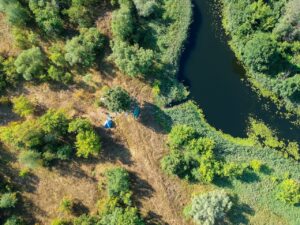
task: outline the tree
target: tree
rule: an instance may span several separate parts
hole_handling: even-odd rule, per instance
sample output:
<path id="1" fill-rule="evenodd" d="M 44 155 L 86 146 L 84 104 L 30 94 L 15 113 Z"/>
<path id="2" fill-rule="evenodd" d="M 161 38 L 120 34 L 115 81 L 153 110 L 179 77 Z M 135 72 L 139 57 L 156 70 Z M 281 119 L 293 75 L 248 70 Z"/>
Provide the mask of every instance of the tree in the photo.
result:
<path id="1" fill-rule="evenodd" d="M 68 128 L 69 120 L 65 114 L 64 112 L 50 109 L 51 110 L 48 110 L 46 114 L 39 118 L 39 122 L 44 132 L 53 136 L 63 136 L 68 133 L 67 132 Z"/>
<path id="2" fill-rule="evenodd" d="M 72 80 L 72 76 L 69 72 L 65 72 L 63 68 L 58 67 L 51 65 L 48 70 L 48 75 L 53 81 L 60 82 L 64 84 L 68 84 Z"/>
<path id="3" fill-rule="evenodd" d="M 277 52 L 276 51 L 276 43 L 269 34 L 263 33 L 258 33 L 253 35 L 251 39 L 246 43 L 244 50 L 243 58 L 246 64 L 247 65 L 255 71 L 258 72 L 269 72 L 275 64 L 279 58 L 279 56 Z"/>
<path id="4" fill-rule="evenodd" d="M 151 69 L 154 64 L 154 60 L 155 58 L 153 50 L 149 49 L 145 49 L 137 44 L 131 45 L 123 41 L 119 40 L 116 40 L 112 42 L 112 49 L 113 53 L 111 57 L 114 61 L 120 70 L 127 75 L 134 77 L 141 75 L 148 75 L 151 71 Z"/>
<path id="5" fill-rule="evenodd" d="M 88 29 L 82 29 L 79 36 L 77 36 L 67 42 L 65 48 L 65 58 L 67 62 L 71 65 L 80 65 L 86 67 L 90 67 L 96 60 L 96 56 L 102 48 L 104 44 L 104 36 L 95 28 L 92 28 Z"/>
<path id="6" fill-rule="evenodd" d="M 157 10 L 158 4 L 157 0 L 133 0 L 134 3 L 137 9 L 139 15 L 144 17 L 148 17 L 149 16 Z"/>
<path id="7" fill-rule="evenodd" d="M 71 7 L 65 11 L 69 18 L 72 23 L 77 24 L 82 28 L 85 27 L 91 27 L 93 24 L 93 15 L 94 9 L 96 6 L 97 1 L 95 0 L 72 0 L 71 3 Z"/>
<path id="8" fill-rule="evenodd" d="M 127 171 L 125 169 L 121 168 L 115 168 L 113 169 L 107 170 L 105 174 L 107 181 L 107 188 L 109 196 L 110 197 L 119 197 L 130 191 L 129 187 L 130 187 L 129 179 L 129 175 Z"/>
<path id="9" fill-rule="evenodd" d="M 17 114 L 23 117 L 25 117 L 33 114 L 35 109 L 34 105 L 23 95 L 18 96 L 20 97 L 15 97 L 12 99 L 13 105 L 13 111 Z"/>
<path id="10" fill-rule="evenodd" d="M 128 92 L 120 87 L 118 87 L 110 89 L 104 94 L 103 99 L 104 97 L 103 103 L 110 111 L 115 112 L 119 112 L 128 111 L 130 108 L 132 100 Z"/>
<path id="11" fill-rule="evenodd" d="M 291 179 L 286 179 L 280 183 L 278 187 L 277 198 L 282 201 L 288 204 L 295 205 L 300 203 L 300 183 L 295 180 Z"/>
<path id="12" fill-rule="evenodd" d="M 290 0 L 286 5 L 284 14 L 279 20 L 273 32 L 278 38 L 282 40 L 291 42 L 294 41 L 300 41 L 300 19 L 299 21 L 300 15 L 300 2 L 297 0 Z"/>
<path id="13" fill-rule="evenodd" d="M 87 119 L 77 118 L 76 119 L 71 121 L 69 124 L 68 132 L 70 133 L 73 132 L 82 132 L 90 130 L 93 130 L 93 126 L 92 125 Z"/>
<path id="14" fill-rule="evenodd" d="M 27 22 L 28 22 L 30 17 L 28 11 L 22 6 L 18 0 L 0 0 L 0 12 L 4 12 L 6 15 L 7 20 L 11 25 L 15 26 L 22 27 L 26 26 Z"/>
<path id="15" fill-rule="evenodd" d="M 4 225 L 24 225 L 24 224 L 21 218 L 20 218 L 16 216 L 12 216 L 10 217 L 5 221 Z"/>
<path id="16" fill-rule="evenodd" d="M 40 78 L 44 75 L 45 59 L 45 58 L 39 47 L 34 47 L 32 48 L 24 51 L 20 53 L 16 60 L 14 64 L 16 67 L 17 72 L 23 75 L 24 79 L 28 81 L 35 79 Z"/>
<path id="17" fill-rule="evenodd" d="M 180 148 L 186 145 L 190 141 L 195 138 L 197 133 L 196 133 L 195 129 L 186 125 L 176 125 L 174 126 L 173 126 L 171 131 L 168 136 L 168 144 L 170 147 L 171 148 Z"/>
<path id="18" fill-rule="evenodd" d="M 120 208 L 121 207 L 116 207 L 108 213 L 104 214 L 104 215 L 101 219 L 99 225 L 124 225 L 145 225 L 145 224 L 138 214 L 138 209 L 134 207 L 128 207 L 124 209 Z"/>
<path id="19" fill-rule="evenodd" d="M 4 209 L 9 208 L 14 208 L 18 200 L 17 201 L 16 193 L 4 193 L 6 194 L 2 194 L 0 198 L 0 208 Z"/>
<path id="20" fill-rule="evenodd" d="M 62 31 L 63 27 L 63 20 L 61 19 L 59 14 L 60 12 L 59 6 L 56 0 L 49 1 L 45 0 L 29 0 L 29 7 L 34 14 L 35 15 L 35 19 L 38 25 L 44 30 L 46 34 L 50 35 L 54 35 L 58 34 Z"/>
<path id="21" fill-rule="evenodd" d="M 192 200 L 192 202 L 190 208 L 187 213 L 190 217 L 191 216 L 196 223 L 206 225 L 212 225 L 222 222 L 222 221 L 228 212 L 232 207 L 233 204 L 230 199 L 230 196 L 223 191 L 214 191 L 206 194 L 200 195 L 195 196 Z"/>
<path id="22" fill-rule="evenodd" d="M 126 39 L 128 40 L 131 36 L 134 30 L 134 18 L 132 15 L 131 9 L 130 6 L 126 5 L 122 5 L 122 7 L 118 10 L 113 13 L 112 24 L 111 23 L 112 32 L 115 38 L 117 38 L 123 41 L 126 41 Z"/>
<path id="23" fill-rule="evenodd" d="M 76 139 L 76 144 L 75 142 L 76 148 L 76 155 L 79 157 L 87 158 L 91 155 L 98 155 L 101 149 L 101 144 L 99 136 L 93 131 L 91 130 L 87 130 L 89 131 L 82 131 L 77 134 Z"/>

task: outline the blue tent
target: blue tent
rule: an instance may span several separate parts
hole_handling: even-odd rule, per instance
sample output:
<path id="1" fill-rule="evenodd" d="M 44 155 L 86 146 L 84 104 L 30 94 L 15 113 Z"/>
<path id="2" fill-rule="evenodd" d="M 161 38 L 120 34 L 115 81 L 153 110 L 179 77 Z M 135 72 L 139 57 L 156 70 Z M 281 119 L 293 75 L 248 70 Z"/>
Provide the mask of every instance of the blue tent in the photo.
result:
<path id="1" fill-rule="evenodd" d="M 139 106 L 137 106 L 134 108 L 133 115 L 136 120 L 140 115 L 140 110 Z"/>
<path id="2" fill-rule="evenodd" d="M 106 122 L 105 120 L 104 127 L 107 129 L 114 127 L 113 126 L 113 122 L 110 116 L 108 116 Z"/>

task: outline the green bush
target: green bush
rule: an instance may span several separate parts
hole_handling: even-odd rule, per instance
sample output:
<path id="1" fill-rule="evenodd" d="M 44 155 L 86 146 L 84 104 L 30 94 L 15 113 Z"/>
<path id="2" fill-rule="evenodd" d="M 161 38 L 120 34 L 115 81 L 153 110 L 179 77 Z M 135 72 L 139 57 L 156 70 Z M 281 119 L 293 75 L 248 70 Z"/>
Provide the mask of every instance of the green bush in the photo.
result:
<path id="1" fill-rule="evenodd" d="M 188 216 L 190 216 L 196 223 L 208 225 L 221 224 L 223 223 L 227 213 L 232 208 L 233 204 L 230 199 L 230 196 L 223 191 L 214 191 L 206 194 L 198 195 L 193 198 L 192 201 L 191 205 L 187 211 Z"/>
<path id="2" fill-rule="evenodd" d="M 16 194 L 17 193 L 4 193 L 6 194 L 2 194 L 0 198 L 0 208 L 4 209 L 9 208 L 13 208 L 15 207 L 18 200 Z"/>
<path id="3" fill-rule="evenodd" d="M 295 180 L 291 179 L 286 179 L 280 183 L 278 187 L 277 198 L 282 201 L 288 204 L 295 205 L 300 203 L 300 183 Z"/>
<path id="4" fill-rule="evenodd" d="M 131 106 L 132 100 L 128 92 L 120 87 L 118 87 L 110 89 L 104 94 L 103 99 L 103 103 L 110 111 L 115 112 L 122 112 L 127 111 L 129 110 Z"/>
<path id="5" fill-rule="evenodd" d="M 35 108 L 33 104 L 23 95 L 22 95 L 18 97 L 14 97 L 12 100 L 13 106 L 13 111 L 17 114 L 23 117 L 25 117 L 33 114 L 35 110 Z"/>
<path id="6" fill-rule="evenodd" d="M 56 136 L 63 136 L 67 134 L 70 120 L 69 120 L 64 112 L 50 109 L 42 116 L 38 120 L 44 132 L 48 133 L 49 135 Z"/>
<path id="7" fill-rule="evenodd" d="M 62 219 L 58 219 L 60 218 L 52 220 L 51 225 L 70 225 L 70 222 L 66 220 Z M 81 224 L 79 225 L 84 225 L 82 224 Z"/>
<path id="8" fill-rule="evenodd" d="M 39 47 L 33 47 L 33 48 L 26 50 L 20 53 L 16 60 L 14 64 L 17 72 L 23 75 L 24 79 L 28 81 L 36 79 L 42 79 L 44 75 L 45 62 L 45 58 L 43 53 L 42 52 Z"/>
<path id="9" fill-rule="evenodd" d="M 65 84 L 69 84 L 72 80 L 72 76 L 68 71 L 67 73 L 64 69 L 51 65 L 48 70 L 48 74 L 49 78 L 55 81 Z"/>
<path id="10" fill-rule="evenodd" d="M 95 156 L 99 154 L 101 150 L 101 144 L 99 136 L 93 131 L 91 130 L 87 130 L 89 131 L 81 131 L 77 134 L 76 139 L 76 144 L 75 142 L 76 148 L 76 155 L 79 157 L 87 158 L 91 155 L 93 155 Z"/>
<path id="11" fill-rule="evenodd" d="M 27 168 L 30 169 L 35 169 L 42 165 L 42 163 L 41 154 L 37 152 L 27 150 L 29 151 L 22 151 L 19 155 L 19 162 Z"/>
<path id="12" fill-rule="evenodd" d="M 61 200 L 59 208 L 60 210 L 61 211 L 65 213 L 72 213 L 74 206 L 74 202 L 70 199 L 65 197 Z"/>
<path id="13" fill-rule="evenodd" d="M 158 1 L 156 0 L 133 0 L 134 3 L 137 9 L 139 15 L 144 17 L 148 17 L 149 16 L 157 10 L 158 10 Z"/>
<path id="14" fill-rule="evenodd" d="M 119 197 L 130 191 L 129 175 L 127 171 L 125 169 L 121 168 L 115 168 L 109 170 L 105 173 L 107 181 L 107 188 L 109 197 Z"/>
<path id="15" fill-rule="evenodd" d="M 168 136 L 168 143 L 171 148 L 178 148 L 182 147 L 188 143 L 190 141 L 196 137 L 197 133 L 193 128 L 185 125 L 177 125 L 173 127 L 172 128 L 172 129 Z"/>

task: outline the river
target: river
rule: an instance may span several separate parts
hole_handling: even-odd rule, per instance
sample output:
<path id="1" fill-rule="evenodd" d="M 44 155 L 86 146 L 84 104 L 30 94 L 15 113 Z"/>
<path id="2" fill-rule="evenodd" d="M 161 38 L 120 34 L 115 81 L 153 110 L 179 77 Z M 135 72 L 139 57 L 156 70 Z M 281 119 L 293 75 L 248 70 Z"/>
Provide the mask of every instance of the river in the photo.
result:
<path id="1" fill-rule="evenodd" d="M 233 52 L 228 45 L 228 38 L 222 28 L 221 21 L 219 14 L 220 9 L 213 0 L 194 0 L 194 16 L 189 38 L 185 47 L 185 50 L 181 59 L 179 77 L 185 84 L 189 86 L 191 97 L 200 107 L 203 110 L 208 122 L 214 127 L 234 136 L 239 137 L 246 137 L 249 115 L 264 122 L 273 129 L 277 131 L 279 136 L 282 138 L 299 141 L 300 128 L 294 125 L 288 120 L 279 116 L 277 107 L 273 103 L 266 99 L 259 96 L 251 87 L 247 81 L 245 71 L 236 58 Z"/>

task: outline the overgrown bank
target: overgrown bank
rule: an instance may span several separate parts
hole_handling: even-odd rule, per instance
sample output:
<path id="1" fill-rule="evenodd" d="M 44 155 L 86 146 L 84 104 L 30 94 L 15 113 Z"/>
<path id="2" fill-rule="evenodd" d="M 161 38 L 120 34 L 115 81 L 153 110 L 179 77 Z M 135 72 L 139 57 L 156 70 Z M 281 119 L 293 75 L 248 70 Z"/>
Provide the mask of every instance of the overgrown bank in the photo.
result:
<path id="1" fill-rule="evenodd" d="M 256 1 L 244 0 L 238 0 L 232 1 L 226 0 L 222 0 L 223 6 L 223 25 L 226 31 L 231 36 L 230 45 L 238 58 L 244 65 L 252 83 L 263 95 L 271 98 L 280 105 L 284 105 L 288 110 L 299 115 L 300 111 L 299 101 L 300 101 L 300 44 L 300 32 L 299 28 L 300 14 L 300 5 L 298 0 L 292 0 L 270 1 L 266 2 L 261 0 Z"/>
<path id="2" fill-rule="evenodd" d="M 240 223 L 253 224 L 259 221 L 268 224 L 298 224 L 300 209 L 295 205 L 291 199 L 299 202 L 300 191 L 299 176 L 300 168 L 298 162 L 290 158 L 284 158 L 284 152 L 276 151 L 272 145 L 279 141 L 274 134 L 270 134 L 270 130 L 261 123 L 258 127 L 255 123 L 247 139 L 239 139 L 233 138 L 216 130 L 207 123 L 201 110 L 193 102 L 189 102 L 166 110 L 162 113 L 157 114 L 166 130 L 171 130 L 169 137 L 170 154 L 165 157 L 162 161 L 162 167 L 167 173 L 172 174 L 192 182 L 211 184 L 213 188 L 217 190 L 224 189 L 233 196 L 233 206 L 225 218 L 234 224 Z M 291 193 L 290 197 L 291 202 L 285 200 L 285 198 L 281 198 L 281 191 L 286 194 Z M 293 184 L 289 184 L 295 182 L 296 186 L 295 192 L 290 192 Z M 174 145 L 173 138 L 176 137 L 176 145 Z M 287 185 L 286 189 L 282 190 L 283 185 Z M 169 123 L 163 123 L 163 121 L 169 121 Z M 269 132 L 270 135 L 263 136 Z M 251 132 L 256 133 L 251 136 Z M 299 149 L 295 150 L 298 154 Z"/>

